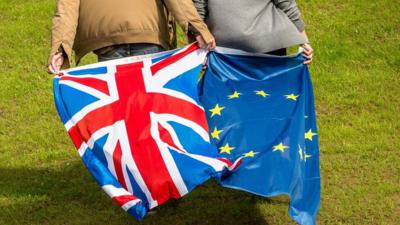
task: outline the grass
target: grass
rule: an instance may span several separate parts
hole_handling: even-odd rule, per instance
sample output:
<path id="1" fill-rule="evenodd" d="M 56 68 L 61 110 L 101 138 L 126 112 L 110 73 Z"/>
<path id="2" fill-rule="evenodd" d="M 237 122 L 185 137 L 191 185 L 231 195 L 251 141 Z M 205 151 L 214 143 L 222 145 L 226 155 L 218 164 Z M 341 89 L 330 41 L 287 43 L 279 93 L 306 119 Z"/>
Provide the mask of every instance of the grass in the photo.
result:
<path id="1" fill-rule="evenodd" d="M 322 184 L 321 208 L 318 219 L 319 224 L 398 224 L 400 220 L 400 121 L 400 9 L 400 5 L 388 0 L 367 1 L 299 0 L 313 46 L 316 50 L 315 61 L 311 67 L 315 89 L 320 140 Z M 51 19 L 55 2 L 48 0 L 1 0 L 0 5 L 0 217 L 0 224 L 139 224 L 109 199 L 100 189 L 83 166 L 60 121 L 53 105 L 51 77 L 44 72 L 50 39 Z M 147 217 L 142 224 L 227 224 L 293 224 L 287 214 L 287 198 L 264 199 L 242 192 L 221 188 L 213 182 L 208 182 L 180 200 L 169 202 L 159 208 L 158 213 Z M 85 59 L 84 63 L 93 62 L 94 56 Z"/>

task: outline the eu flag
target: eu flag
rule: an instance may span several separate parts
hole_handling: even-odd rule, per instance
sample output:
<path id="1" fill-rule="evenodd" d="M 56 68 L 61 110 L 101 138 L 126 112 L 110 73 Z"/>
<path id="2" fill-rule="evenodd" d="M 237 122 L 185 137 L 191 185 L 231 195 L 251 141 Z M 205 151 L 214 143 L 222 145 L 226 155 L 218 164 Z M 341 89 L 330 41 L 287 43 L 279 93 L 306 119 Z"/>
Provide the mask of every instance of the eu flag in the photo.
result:
<path id="1" fill-rule="evenodd" d="M 319 207 L 320 189 L 319 155 L 318 140 L 312 84 L 307 66 L 303 64 L 304 60 L 301 54 L 290 57 L 279 57 L 260 54 L 251 54 L 224 49 L 215 52 L 211 52 L 208 57 L 207 69 L 200 84 L 200 99 L 207 113 L 210 134 L 212 141 L 217 147 L 219 151 L 219 157 L 227 158 L 234 161 L 240 158 L 242 163 L 234 172 L 221 178 L 220 182 L 223 186 L 246 191 L 266 197 L 285 194 L 290 197 L 289 215 L 297 222 L 304 225 L 313 225 Z"/>

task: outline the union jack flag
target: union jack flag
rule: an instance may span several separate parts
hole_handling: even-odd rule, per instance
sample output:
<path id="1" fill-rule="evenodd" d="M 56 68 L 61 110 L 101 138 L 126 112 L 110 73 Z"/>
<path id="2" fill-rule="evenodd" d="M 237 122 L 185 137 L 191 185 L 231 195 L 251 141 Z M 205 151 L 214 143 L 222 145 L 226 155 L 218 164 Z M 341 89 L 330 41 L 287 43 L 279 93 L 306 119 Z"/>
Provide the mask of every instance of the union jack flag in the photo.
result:
<path id="1" fill-rule="evenodd" d="M 197 86 L 198 76 L 206 56 L 206 51 L 199 49 L 195 43 L 182 49 L 156 54 L 115 60 L 64 71 L 54 78 L 54 93 L 57 109 L 64 124 L 85 165 L 106 193 L 137 219 L 141 220 L 149 210 L 172 198 L 180 198 L 198 185 L 212 177 L 220 176 L 224 171 L 233 169 L 239 164 L 240 159 L 233 163 L 227 159 L 218 157 L 217 149 L 210 144 L 206 117 L 197 95 Z"/>

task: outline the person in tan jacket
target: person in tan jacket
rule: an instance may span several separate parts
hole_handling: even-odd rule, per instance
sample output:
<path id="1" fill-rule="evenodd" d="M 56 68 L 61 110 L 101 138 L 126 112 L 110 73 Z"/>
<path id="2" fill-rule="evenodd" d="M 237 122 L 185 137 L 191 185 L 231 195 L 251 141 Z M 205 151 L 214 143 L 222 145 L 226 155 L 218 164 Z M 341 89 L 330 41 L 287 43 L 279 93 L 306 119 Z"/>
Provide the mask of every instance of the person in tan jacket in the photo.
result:
<path id="1" fill-rule="evenodd" d="M 215 47 L 215 41 L 204 22 L 200 18 L 191 0 L 116 0 L 112 1 L 102 0 L 58 0 L 56 12 L 53 18 L 52 37 L 52 43 L 48 61 L 48 72 L 56 73 L 61 69 L 69 68 L 72 62 L 71 55 L 74 50 L 77 63 L 86 54 L 94 51 L 100 61 L 140 54 L 147 54 L 175 48 L 175 23 L 171 23 L 175 18 L 185 32 L 191 32 L 196 34 L 196 39 L 201 47 L 211 49 Z"/>

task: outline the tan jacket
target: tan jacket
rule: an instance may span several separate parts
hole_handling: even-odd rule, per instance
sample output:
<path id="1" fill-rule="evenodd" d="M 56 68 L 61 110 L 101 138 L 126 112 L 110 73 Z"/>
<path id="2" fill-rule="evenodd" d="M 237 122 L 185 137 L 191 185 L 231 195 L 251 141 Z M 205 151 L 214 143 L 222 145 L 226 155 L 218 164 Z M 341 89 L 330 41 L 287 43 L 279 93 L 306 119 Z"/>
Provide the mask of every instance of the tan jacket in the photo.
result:
<path id="1" fill-rule="evenodd" d="M 58 0 L 56 12 L 53 18 L 52 37 L 52 45 L 49 60 L 61 46 L 67 55 L 62 68 L 66 68 L 70 67 L 72 51 L 75 51 L 77 61 L 86 54 L 94 50 L 104 47 L 117 44 L 136 43 L 149 43 L 158 44 L 167 50 L 175 47 L 171 41 L 175 38 L 171 34 L 168 24 L 169 12 L 174 17 L 187 33 L 189 23 L 199 32 L 208 43 L 213 38 L 207 27 L 200 18 L 191 0 L 84 0 Z"/>

